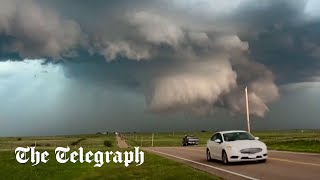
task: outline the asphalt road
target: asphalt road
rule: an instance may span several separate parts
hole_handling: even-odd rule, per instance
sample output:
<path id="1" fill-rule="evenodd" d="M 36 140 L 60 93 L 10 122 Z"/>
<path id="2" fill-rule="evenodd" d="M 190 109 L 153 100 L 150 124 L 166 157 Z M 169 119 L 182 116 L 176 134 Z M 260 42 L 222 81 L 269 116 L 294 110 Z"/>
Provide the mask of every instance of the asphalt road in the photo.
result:
<path id="1" fill-rule="evenodd" d="M 149 148 L 144 148 L 144 150 L 155 153 L 186 164 L 193 167 L 216 175 L 225 179 L 252 179 L 289 180 L 320 180 L 320 154 L 298 153 L 291 152 L 271 151 L 268 152 L 268 159 L 266 163 L 249 162 L 243 163 L 237 163 L 229 165 L 224 165 L 218 161 L 210 162 L 206 161 L 205 147 L 151 147 Z"/>

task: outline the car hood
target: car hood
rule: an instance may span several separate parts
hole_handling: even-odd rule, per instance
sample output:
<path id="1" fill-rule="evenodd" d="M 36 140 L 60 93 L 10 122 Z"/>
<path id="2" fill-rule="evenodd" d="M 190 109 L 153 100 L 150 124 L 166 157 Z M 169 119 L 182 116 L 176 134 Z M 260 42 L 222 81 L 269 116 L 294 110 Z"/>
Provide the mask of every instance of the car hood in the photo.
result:
<path id="1" fill-rule="evenodd" d="M 253 148 L 260 148 L 265 149 L 266 147 L 266 145 L 262 142 L 258 140 L 237 140 L 239 141 L 234 141 L 226 142 L 226 144 L 233 147 L 238 149 Z"/>

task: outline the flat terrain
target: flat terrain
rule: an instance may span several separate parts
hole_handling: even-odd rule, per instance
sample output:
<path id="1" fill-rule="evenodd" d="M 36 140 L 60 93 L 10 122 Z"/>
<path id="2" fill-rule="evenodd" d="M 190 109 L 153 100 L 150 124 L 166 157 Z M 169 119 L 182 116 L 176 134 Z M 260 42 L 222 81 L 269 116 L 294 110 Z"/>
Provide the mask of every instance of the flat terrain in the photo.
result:
<path id="1" fill-rule="evenodd" d="M 296 130 L 294 131 L 280 131 L 258 132 L 253 132 L 252 135 L 260 137 L 260 140 L 266 143 L 269 149 L 278 150 L 292 151 L 299 152 L 305 152 L 320 153 L 320 130 L 310 130 L 306 131 Z M 181 146 L 181 141 L 183 136 L 187 134 L 190 135 L 194 135 L 199 138 L 199 146 L 205 146 L 207 141 L 215 132 L 163 132 L 159 133 L 155 132 L 154 135 L 154 146 L 159 147 L 177 146 Z M 125 136 L 129 145 L 134 146 L 150 147 L 152 144 L 152 133 L 126 133 Z"/>
<path id="2" fill-rule="evenodd" d="M 291 180 L 298 179 L 311 180 L 320 179 L 320 154 L 315 154 L 274 151 L 269 151 L 269 160 L 265 163 L 238 163 L 230 165 L 224 165 L 219 162 L 206 162 L 205 147 L 149 147 L 144 149 L 150 152 L 152 152 L 189 165 L 196 168 L 216 175 L 225 179 L 280 179 L 284 180 L 286 179 Z"/>
<path id="3" fill-rule="evenodd" d="M 117 164 L 113 163 L 105 164 L 100 168 L 93 168 L 94 163 L 87 164 L 75 163 L 59 164 L 53 158 L 45 164 L 40 164 L 32 167 L 30 163 L 24 164 L 19 164 L 15 159 L 15 154 L 10 151 L 2 151 L 0 154 L 0 165 L 1 179 L 160 179 L 176 179 L 180 177 L 188 177 L 191 179 L 218 179 L 217 177 L 204 172 L 199 171 L 181 163 L 164 158 L 152 153 L 145 152 L 145 163 L 140 166 L 131 165 L 127 168 L 122 164 Z M 50 155 L 54 155 L 54 151 L 49 151 Z"/>
<path id="4" fill-rule="evenodd" d="M 68 179 L 177 179 L 183 177 L 188 177 L 188 179 L 218 179 L 217 176 L 227 179 L 320 179 L 320 155 L 292 153 L 288 152 L 276 152 L 270 151 L 268 163 L 248 163 L 234 164 L 230 166 L 225 166 L 218 162 L 207 162 L 205 156 L 205 145 L 207 140 L 212 136 L 214 132 L 154 132 L 154 147 L 150 147 L 152 144 L 152 133 L 127 133 L 121 134 L 121 141 L 117 141 L 114 134 L 79 135 L 61 136 L 31 137 L 10 137 L 0 138 L 0 165 L 1 177 L 5 179 L 59 179 L 63 178 Z M 133 146 L 142 146 L 145 150 L 145 163 L 141 166 L 130 166 L 127 168 L 122 164 L 114 164 L 116 163 L 105 164 L 100 168 L 93 168 L 94 163 L 88 164 L 72 163 L 62 164 L 58 164 L 54 158 L 46 164 L 42 164 L 32 167 L 30 163 L 24 164 L 16 163 L 14 151 L 16 147 L 36 146 L 37 150 L 47 150 L 50 154 L 54 156 L 54 150 L 56 146 L 71 147 L 74 151 L 81 146 L 86 151 L 102 151 L 117 150 L 121 151 L 130 150 Z M 252 133 L 267 144 L 269 149 L 292 151 L 311 152 L 320 153 L 320 131 L 302 131 L 256 132 Z M 199 146 L 189 147 L 181 147 L 181 138 L 186 134 L 192 134 L 198 137 L 200 141 Z"/>
<path id="5" fill-rule="evenodd" d="M 190 179 L 219 179 L 219 178 L 206 172 L 203 172 L 178 162 L 176 162 L 152 153 L 145 152 L 145 162 L 140 166 L 136 166 L 133 164 L 126 167 L 122 164 L 111 163 L 105 164 L 99 168 L 98 167 L 94 168 L 94 162 L 90 163 L 76 163 L 74 164 L 69 162 L 65 164 L 59 164 L 55 159 L 55 155 L 54 151 L 55 147 L 60 146 L 64 147 L 68 146 L 75 150 L 81 146 L 86 151 L 118 151 L 132 150 L 130 149 L 121 149 L 117 147 L 116 136 L 113 134 L 100 134 L 98 135 L 84 135 L 62 136 L 34 137 L 16 137 L 0 138 L 0 169 L 1 179 L 176 179 L 180 177 L 187 177 Z M 36 149 L 40 151 L 47 150 L 49 153 L 49 161 L 45 164 L 39 164 L 36 166 L 32 166 L 31 163 L 24 164 L 20 164 L 16 161 L 15 156 L 14 149 L 19 146 L 33 146 L 36 145 Z M 105 141 L 107 141 L 110 147 L 105 146 Z"/>

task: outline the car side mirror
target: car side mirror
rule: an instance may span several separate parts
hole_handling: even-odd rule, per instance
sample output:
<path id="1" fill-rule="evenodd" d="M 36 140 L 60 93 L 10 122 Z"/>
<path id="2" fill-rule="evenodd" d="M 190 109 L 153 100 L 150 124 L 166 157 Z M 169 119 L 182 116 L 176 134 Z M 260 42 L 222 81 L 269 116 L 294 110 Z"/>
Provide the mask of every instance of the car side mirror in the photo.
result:
<path id="1" fill-rule="evenodd" d="M 215 143 L 221 143 L 221 140 L 219 139 L 214 140 Z"/>
<path id="2" fill-rule="evenodd" d="M 255 137 L 256 141 L 257 140 L 261 139 L 259 137 Z"/>

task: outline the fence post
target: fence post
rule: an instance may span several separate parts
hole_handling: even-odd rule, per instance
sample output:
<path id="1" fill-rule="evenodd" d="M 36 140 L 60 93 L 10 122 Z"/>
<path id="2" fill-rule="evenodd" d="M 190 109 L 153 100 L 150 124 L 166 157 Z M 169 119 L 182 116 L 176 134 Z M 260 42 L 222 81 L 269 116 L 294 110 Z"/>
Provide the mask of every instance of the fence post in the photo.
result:
<path id="1" fill-rule="evenodd" d="M 152 148 L 154 145 L 154 133 L 152 133 Z"/>
<path id="2" fill-rule="evenodd" d="M 143 137 L 141 137 L 141 146 L 142 148 Z"/>

